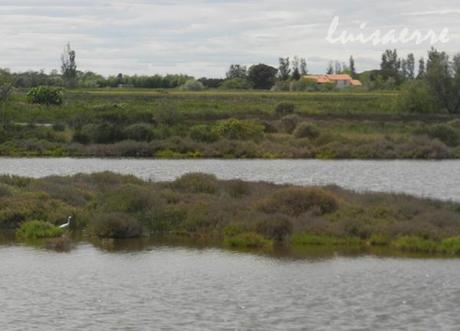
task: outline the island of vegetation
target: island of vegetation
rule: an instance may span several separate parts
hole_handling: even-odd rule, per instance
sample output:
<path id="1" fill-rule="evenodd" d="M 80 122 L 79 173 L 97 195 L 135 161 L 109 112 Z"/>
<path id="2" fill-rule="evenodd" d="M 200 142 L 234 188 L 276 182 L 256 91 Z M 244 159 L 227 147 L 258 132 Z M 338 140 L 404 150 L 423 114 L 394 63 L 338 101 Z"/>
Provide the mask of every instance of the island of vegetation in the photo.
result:
<path id="1" fill-rule="evenodd" d="M 432 49 L 426 59 L 420 59 L 417 71 L 413 54 L 400 58 L 396 50 L 387 50 L 382 56 L 381 69 L 360 73 L 356 72 L 353 57 L 348 65 L 338 63 L 330 65 L 327 72 L 338 79 L 349 77 L 363 86 L 336 85 L 332 83 L 319 83 L 321 77 L 308 75 L 305 59 L 280 58 L 279 69 L 261 63 L 247 68 L 241 65 L 230 65 L 226 79 L 201 78 L 197 80 L 185 75 L 130 76 L 121 74 L 106 78 L 91 72 L 80 72 L 76 68 L 74 51 L 68 47 L 63 57 L 62 73 L 11 73 L 0 69 L 0 156 L 148 157 L 153 158 L 284 158 L 351 159 L 437 159 L 460 158 L 460 56 L 450 57 L 445 53 Z"/>
<path id="2" fill-rule="evenodd" d="M 222 181 L 212 175 L 196 173 L 187 174 L 171 182 L 147 182 L 132 176 L 125 176 L 107 172 L 88 175 L 81 174 L 70 177 L 51 177 L 40 179 L 5 176 L 0 177 L 0 227 L 2 234 L 15 233 L 18 240 L 26 242 L 44 241 L 45 245 L 56 248 L 65 247 L 72 233 L 79 233 L 82 239 L 89 241 L 135 238 L 161 238 L 165 241 L 182 238 L 228 248 L 271 252 L 279 248 L 331 247 L 337 249 L 351 247 L 358 249 L 380 248 L 385 247 L 394 251 L 452 255 L 460 255 L 460 207 L 458 203 L 436 201 L 394 194 L 370 193 L 355 193 L 335 187 L 306 187 L 234 180 Z M 69 229 L 59 228 L 69 216 L 73 217 Z"/>

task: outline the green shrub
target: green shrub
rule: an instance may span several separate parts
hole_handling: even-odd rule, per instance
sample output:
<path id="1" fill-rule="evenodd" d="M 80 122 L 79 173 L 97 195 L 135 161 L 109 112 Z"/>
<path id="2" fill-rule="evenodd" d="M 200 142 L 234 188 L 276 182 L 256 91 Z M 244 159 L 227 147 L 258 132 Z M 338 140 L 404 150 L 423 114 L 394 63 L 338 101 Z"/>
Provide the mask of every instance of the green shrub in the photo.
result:
<path id="1" fill-rule="evenodd" d="M 130 125 L 123 130 L 123 135 L 125 139 L 127 139 L 137 141 L 151 141 L 153 138 L 153 133 L 151 125 L 144 123 L 138 123 Z"/>
<path id="2" fill-rule="evenodd" d="M 220 86 L 219 88 L 223 90 L 247 90 L 252 88 L 251 84 L 248 80 L 241 78 L 234 78 L 232 79 L 228 79 L 223 82 Z"/>
<path id="3" fill-rule="evenodd" d="M 386 246 L 390 244 L 390 237 L 386 235 L 376 234 L 372 234 L 369 240 L 369 244 L 372 246 Z"/>
<path id="4" fill-rule="evenodd" d="M 61 122 L 58 122 L 54 123 L 52 127 L 54 131 L 59 132 L 61 132 L 65 131 L 66 127 L 66 124 Z"/>
<path id="5" fill-rule="evenodd" d="M 400 250 L 410 252 L 417 252 L 432 253 L 437 251 L 438 245 L 435 241 L 426 239 L 420 237 L 414 236 L 404 236 L 397 239 L 392 242 L 392 246 Z"/>
<path id="6" fill-rule="evenodd" d="M 438 124 L 428 129 L 427 134 L 432 138 L 436 138 L 440 140 L 444 143 L 449 146 L 455 146 L 459 144 L 460 136 L 459 132 L 450 126 L 446 124 Z"/>
<path id="7" fill-rule="evenodd" d="M 30 103 L 45 105 L 61 105 L 63 102 L 63 96 L 64 94 L 62 88 L 56 88 L 40 86 L 41 87 L 32 88 L 27 94 L 27 101 Z"/>
<path id="8" fill-rule="evenodd" d="M 128 214 L 124 213 L 104 213 L 92 215 L 92 225 L 94 234 L 101 238 L 110 238 L 119 239 L 140 237 L 142 234 L 142 226 L 139 221 Z"/>
<path id="9" fill-rule="evenodd" d="M 29 221 L 22 223 L 20 227 L 16 233 L 17 237 L 23 240 L 31 240 L 45 238 L 50 238 L 57 237 L 63 234 L 63 230 L 56 226 L 50 223 L 42 221 L 35 220 Z"/>
<path id="10" fill-rule="evenodd" d="M 338 201 L 334 194 L 331 193 L 322 189 L 314 188 L 305 188 L 293 187 L 278 190 L 270 197 L 260 202 L 257 208 L 266 213 L 277 213 L 277 212 L 293 216 L 298 216 L 315 208 L 322 214 L 330 213 L 336 211 L 338 208 Z"/>
<path id="11" fill-rule="evenodd" d="M 460 253 L 460 237 L 455 237 L 451 238 L 448 238 L 442 241 L 440 245 L 440 251 L 446 254 L 453 255 L 459 255 Z"/>
<path id="12" fill-rule="evenodd" d="M 235 236 L 227 237 L 224 240 L 226 245 L 234 248 L 247 249 L 256 249 L 269 248 L 274 244 L 269 240 L 268 240 L 261 235 L 256 233 L 248 232 L 244 232 L 246 233 L 241 233 Z"/>
<path id="13" fill-rule="evenodd" d="M 278 104 L 275 109 L 276 114 L 283 116 L 288 115 L 294 113 L 295 109 L 295 105 L 292 103 L 285 102 Z"/>
<path id="14" fill-rule="evenodd" d="M 264 219 L 257 222 L 256 227 L 256 231 L 266 237 L 278 242 L 281 242 L 291 235 L 293 230 L 293 226 L 291 222 L 288 218 L 284 217 L 271 217 L 273 218 Z"/>
<path id="15" fill-rule="evenodd" d="M 283 132 L 291 134 L 294 131 L 298 124 L 302 119 L 297 115 L 288 115 L 284 117 L 283 117 L 280 122 L 281 129 Z"/>
<path id="16" fill-rule="evenodd" d="M 248 194 L 250 193 L 250 186 L 248 183 L 241 180 L 231 180 L 226 182 L 225 187 L 226 191 L 228 192 L 230 196 L 234 198 L 238 198 Z"/>
<path id="17" fill-rule="evenodd" d="M 297 138 L 304 138 L 315 139 L 319 137 L 320 136 L 320 132 L 318 128 L 314 125 L 310 123 L 306 122 L 301 122 L 297 127 L 294 132 L 294 136 Z"/>
<path id="18" fill-rule="evenodd" d="M 294 234 L 291 241 L 294 246 L 357 246 L 361 245 L 361 241 L 359 238 L 353 237 L 342 238 L 330 236 L 320 235 L 305 234 L 301 233 L 296 233 L 298 234 Z"/>
<path id="19" fill-rule="evenodd" d="M 264 126 L 259 123 L 255 121 L 249 120 L 241 120 L 232 118 L 225 120 L 219 121 L 215 126 L 213 130 L 215 134 L 219 137 L 224 137 L 228 139 L 235 140 L 239 140 L 258 139 L 263 137 L 264 131 Z"/>
<path id="20" fill-rule="evenodd" d="M 241 224 L 228 224 L 224 229 L 224 237 L 234 237 L 241 234 L 242 233 L 247 231 L 247 228 Z"/>
<path id="21" fill-rule="evenodd" d="M 0 198 L 10 196 L 12 195 L 12 191 L 10 187 L 9 186 L 2 183 L 0 183 Z"/>
<path id="22" fill-rule="evenodd" d="M 431 113 L 438 112 L 440 107 L 438 107 L 435 99 L 429 88 L 428 84 L 422 80 L 412 80 L 414 81 L 407 82 L 402 88 L 397 101 L 397 108 L 400 112 L 419 113 L 421 114 L 426 113 Z"/>
<path id="23" fill-rule="evenodd" d="M 162 234 L 171 233 L 179 230 L 181 226 L 185 221 L 187 216 L 186 210 L 174 206 L 170 206 L 165 208 L 159 209 L 154 209 L 149 212 L 146 216 L 145 222 L 148 229 L 151 233 L 156 234 Z"/>
<path id="24" fill-rule="evenodd" d="M 182 191 L 190 193 L 205 193 L 212 194 L 216 192 L 218 188 L 218 183 L 217 178 L 213 175 L 198 173 L 189 173 L 191 174 L 186 174 L 175 180 L 172 184 L 173 188 Z"/>
<path id="25" fill-rule="evenodd" d="M 219 138 L 215 131 L 213 131 L 211 127 L 207 125 L 196 125 L 191 128 L 190 133 L 190 137 L 195 141 L 201 142 L 210 143 L 217 141 Z"/>
<path id="26" fill-rule="evenodd" d="M 201 91 L 205 89 L 205 86 L 199 81 L 192 79 L 190 80 L 189 80 L 180 87 L 181 90 L 188 91 Z"/>

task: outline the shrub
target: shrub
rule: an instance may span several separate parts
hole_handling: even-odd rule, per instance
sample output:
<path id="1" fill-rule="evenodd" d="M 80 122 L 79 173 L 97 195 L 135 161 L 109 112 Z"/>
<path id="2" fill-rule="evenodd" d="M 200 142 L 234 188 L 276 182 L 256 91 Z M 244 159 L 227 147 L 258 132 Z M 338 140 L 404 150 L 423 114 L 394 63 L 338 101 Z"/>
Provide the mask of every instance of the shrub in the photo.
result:
<path id="1" fill-rule="evenodd" d="M 199 81 L 192 79 L 190 80 L 189 80 L 180 87 L 181 90 L 188 91 L 201 91 L 205 89 L 205 86 Z"/>
<path id="2" fill-rule="evenodd" d="M 17 237 L 24 240 L 31 240 L 45 238 L 50 238 L 57 237 L 63 234 L 63 230 L 56 226 L 50 223 L 42 221 L 35 220 L 22 223 L 20 227 L 16 233 Z"/>
<path id="3" fill-rule="evenodd" d="M 260 220 L 256 225 L 256 231 L 266 237 L 278 242 L 281 242 L 291 235 L 293 230 L 293 226 L 291 222 L 288 218 L 284 217 L 274 217 L 269 219 Z"/>
<path id="4" fill-rule="evenodd" d="M 272 246 L 272 241 L 268 240 L 261 235 L 256 233 L 249 232 L 245 232 L 237 235 L 225 238 L 224 241 L 226 245 L 234 248 L 247 249 L 257 249 L 268 248 Z"/>
<path id="5" fill-rule="evenodd" d="M 116 239 L 133 238 L 138 237 L 142 235 L 142 226 L 139 221 L 134 218 L 128 214 L 122 213 L 103 213 L 101 214 L 96 214 L 92 216 L 92 224 L 93 230 L 96 235 L 101 238 L 112 238 Z"/>
<path id="6" fill-rule="evenodd" d="M 225 90 L 247 90 L 252 88 L 251 84 L 248 80 L 241 78 L 234 78 L 232 79 L 228 79 L 223 82 L 220 86 L 219 88 Z"/>
<path id="7" fill-rule="evenodd" d="M 429 253 L 436 252 L 438 246 L 436 242 L 432 240 L 430 240 L 415 236 L 404 236 L 399 238 L 392 242 L 393 247 L 403 251 L 412 252 L 422 252 Z"/>
<path id="8" fill-rule="evenodd" d="M 12 191 L 10 187 L 9 186 L 2 183 L 0 183 L 0 198 L 10 196 L 12 195 Z"/>
<path id="9" fill-rule="evenodd" d="M 213 130 L 216 135 L 220 137 L 224 137 L 233 140 L 240 140 L 257 139 L 263 137 L 264 129 L 263 125 L 251 120 L 240 120 L 232 118 L 230 119 L 224 120 L 217 123 Z"/>
<path id="10" fill-rule="evenodd" d="M 294 113 L 295 109 L 295 105 L 292 103 L 283 102 L 283 103 L 278 104 L 275 109 L 276 114 L 283 116 L 288 115 Z"/>
<path id="11" fill-rule="evenodd" d="M 60 88 L 56 88 L 40 86 L 41 87 L 32 88 L 27 94 L 27 99 L 29 103 L 39 104 L 44 105 L 61 105 L 63 102 L 63 90 Z"/>
<path id="12" fill-rule="evenodd" d="M 299 116 L 295 115 L 289 115 L 282 118 L 280 124 L 282 132 L 283 131 L 290 134 L 294 131 L 301 119 Z"/>
<path id="13" fill-rule="evenodd" d="M 153 133 L 152 128 L 149 124 L 143 123 L 137 123 L 126 127 L 123 131 L 123 135 L 125 139 L 127 139 L 137 141 L 151 141 L 153 138 Z"/>
<path id="14" fill-rule="evenodd" d="M 369 244 L 372 246 L 386 246 L 390 243 L 390 239 L 389 236 L 385 235 L 378 234 L 374 234 L 370 237 L 369 242 Z"/>
<path id="15" fill-rule="evenodd" d="M 213 175 L 198 173 L 191 173 L 182 176 L 172 183 L 173 188 L 186 192 L 191 193 L 205 193 L 212 194 L 216 192 L 218 187 L 218 183 L 217 178 Z"/>
<path id="16" fill-rule="evenodd" d="M 57 123 L 54 123 L 52 127 L 54 131 L 58 132 L 62 132 L 65 131 L 66 127 L 65 123 L 59 122 L 55 122 Z"/>
<path id="17" fill-rule="evenodd" d="M 229 194 L 231 197 L 236 198 L 249 194 L 250 190 L 250 186 L 248 183 L 241 180 L 229 180 L 225 185 L 226 190 Z"/>
<path id="18" fill-rule="evenodd" d="M 454 146 L 458 145 L 460 139 L 460 135 L 459 134 L 455 129 L 450 126 L 446 124 L 439 124 L 430 128 L 427 133 L 432 138 L 436 138 L 440 140 L 449 146 Z"/>
<path id="19" fill-rule="evenodd" d="M 357 246 L 361 245 L 361 241 L 359 238 L 353 237 L 342 238 L 322 235 L 318 235 L 306 234 L 298 233 L 293 236 L 291 241 L 293 245 L 298 246 Z"/>
<path id="20" fill-rule="evenodd" d="M 297 138 L 305 138 L 314 139 L 319 137 L 320 136 L 320 132 L 318 128 L 314 125 L 310 123 L 305 122 L 301 122 L 297 127 L 294 132 L 294 136 Z"/>
<path id="21" fill-rule="evenodd" d="M 210 143 L 217 141 L 219 138 L 215 131 L 212 130 L 210 126 L 206 125 L 197 125 L 192 127 L 190 133 L 190 137 L 195 141 L 201 142 Z"/>
<path id="22" fill-rule="evenodd" d="M 419 113 L 430 113 L 437 112 L 439 109 L 433 96 L 426 82 L 421 80 L 415 80 L 407 83 L 402 87 L 399 97 L 397 101 L 397 108 L 400 112 Z"/>
<path id="23" fill-rule="evenodd" d="M 442 241 L 440 247 L 440 251 L 446 254 L 452 255 L 456 255 L 460 254 L 460 237 L 455 237 L 451 238 L 448 238 Z"/>
<path id="24" fill-rule="evenodd" d="M 296 187 L 290 188 L 281 189 L 274 193 L 271 197 L 260 202 L 258 208 L 262 211 L 268 213 L 274 213 L 279 212 L 287 215 L 298 216 L 315 208 L 317 208 L 321 214 L 330 213 L 336 211 L 338 208 L 338 199 L 332 194 L 322 189 L 314 188 L 301 188 Z"/>

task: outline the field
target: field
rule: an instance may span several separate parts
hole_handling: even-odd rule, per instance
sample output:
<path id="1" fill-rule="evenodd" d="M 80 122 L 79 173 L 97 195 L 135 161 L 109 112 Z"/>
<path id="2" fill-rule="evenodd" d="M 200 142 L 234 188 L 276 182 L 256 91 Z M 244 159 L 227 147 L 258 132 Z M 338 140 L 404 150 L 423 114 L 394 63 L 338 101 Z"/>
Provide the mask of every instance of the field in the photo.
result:
<path id="1" fill-rule="evenodd" d="M 355 159 L 439 159 L 460 157 L 460 118 L 441 113 L 420 115 L 408 113 L 398 107 L 398 92 L 376 92 L 370 93 L 359 91 L 316 93 L 207 91 L 203 92 L 183 92 L 172 90 L 110 89 L 78 90 L 66 91 L 63 106 L 47 106 L 27 103 L 25 96 L 26 91 L 17 91 L 6 110 L 6 126 L 0 133 L 0 156 L 83 156 L 181 158 L 311 158 L 334 159 L 346 158 Z"/>

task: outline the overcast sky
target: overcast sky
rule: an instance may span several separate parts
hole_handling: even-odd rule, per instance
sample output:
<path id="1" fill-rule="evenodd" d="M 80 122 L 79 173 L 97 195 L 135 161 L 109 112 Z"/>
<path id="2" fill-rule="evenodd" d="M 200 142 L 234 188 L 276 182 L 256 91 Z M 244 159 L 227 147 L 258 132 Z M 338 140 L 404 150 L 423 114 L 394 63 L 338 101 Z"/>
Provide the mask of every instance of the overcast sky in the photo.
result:
<path id="1" fill-rule="evenodd" d="M 450 42 L 436 45 L 440 49 L 453 53 L 460 51 L 460 5 L 458 0 L 397 0 L 390 1 L 376 0 L 282 0 L 120 0 L 116 1 L 90 0 L 0 0 L 0 67 L 8 67 L 15 71 L 58 69 L 61 52 L 68 40 L 77 52 L 78 69 L 95 71 L 106 75 L 120 72 L 149 74 L 184 73 L 198 77 L 205 76 L 217 77 L 223 76 L 228 66 L 233 63 L 249 64 L 262 63 L 276 65 L 279 56 L 306 56 L 310 72 L 317 73 L 324 72 L 329 60 L 345 61 L 353 53 L 359 71 L 370 69 L 378 66 L 381 53 L 385 48 L 396 47 L 404 54 L 413 51 L 419 57 L 431 46 L 428 42 L 418 45 L 412 43 L 386 46 L 355 43 L 333 44 L 325 40 L 332 20 L 337 15 L 341 21 L 336 35 L 345 29 L 358 34 L 362 22 L 367 22 L 367 28 L 362 31 L 368 36 L 378 28 L 384 33 L 392 29 L 399 31 L 404 28 L 426 32 L 431 29 L 439 34 L 443 28 L 448 28 Z"/>

